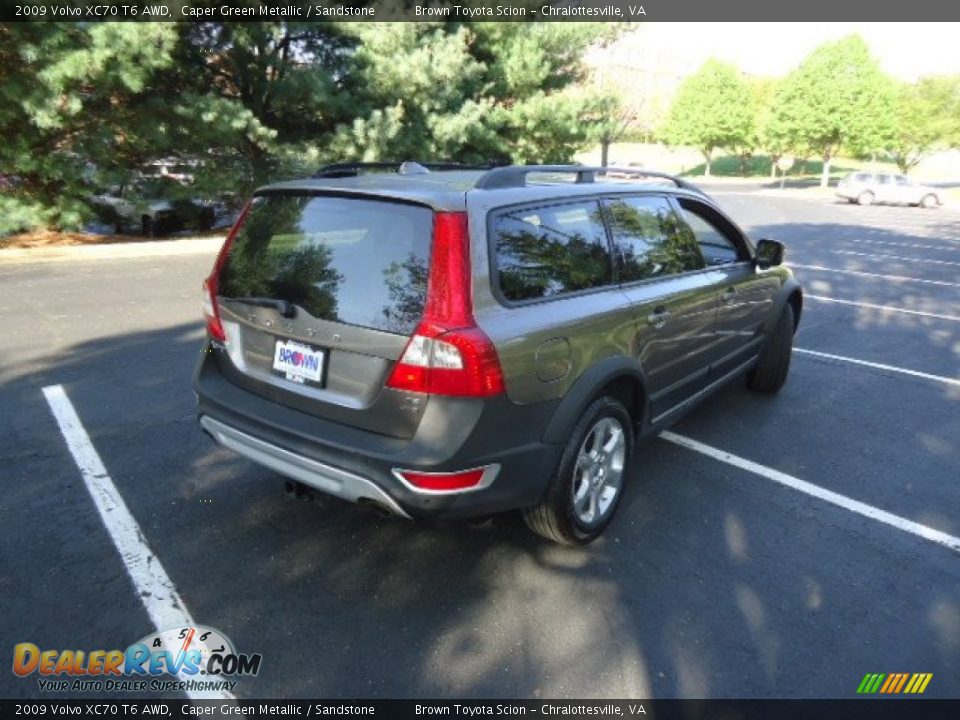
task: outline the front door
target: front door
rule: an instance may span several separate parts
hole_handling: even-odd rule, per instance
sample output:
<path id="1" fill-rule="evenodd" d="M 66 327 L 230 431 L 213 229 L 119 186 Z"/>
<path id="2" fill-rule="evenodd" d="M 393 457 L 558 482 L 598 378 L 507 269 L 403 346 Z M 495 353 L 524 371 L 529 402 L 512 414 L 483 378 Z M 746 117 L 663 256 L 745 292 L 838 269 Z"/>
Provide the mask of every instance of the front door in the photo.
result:
<path id="1" fill-rule="evenodd" d="M 716 285 L 722 275 L 706 265 L 695 240 L 665 196 L 648 194 L 607 199 L 606 206 L 618 259 L 618 276 L 622 289 L 632 305 L 637 329 L 635 351 L 646 375 L 652 421 L 656 421 L 706 386 L 710 366 L 715 359 L 717 339 L 714 331 L 717 297 Z"/>
<path id="2" fill-rule="evenodd" d="M 780 285 L 779 278 L 757 270 L 752 260 L 746 239 L 736 226 L 715 208 L 708 204 L 691 198 L 677 198 L 683 218 L 692 231 L 708 266 L 713 267 L 718 275 L 718 304 L 716 324 L 717 343 L 711 382 L 734 371 L 756 356 L 762 341 L 762 326 L 770 311 Z"/>

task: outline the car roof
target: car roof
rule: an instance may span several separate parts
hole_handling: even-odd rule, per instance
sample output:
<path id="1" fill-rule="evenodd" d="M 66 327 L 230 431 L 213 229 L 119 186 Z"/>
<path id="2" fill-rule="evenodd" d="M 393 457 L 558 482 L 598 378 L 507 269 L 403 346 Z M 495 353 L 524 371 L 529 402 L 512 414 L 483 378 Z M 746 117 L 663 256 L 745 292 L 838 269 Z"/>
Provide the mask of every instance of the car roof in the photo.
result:
<path id="1" fill-rule="evenodd" d="M 372 173 L 354 175 L 346 177 L 316 177 L 275 183 L 259 188 L 255 194 L 259 195 L 294 192 L 343 194 L 384 198 L 427 205 L 438 211 L 461 211 L 466 209 L 466 193 L 483 193 L 488 205 L 512 204 L 562 198 L 645 192 L 669 193 L 703 199 L 704 195 L 697 190 L 669 185 L 657 181 L 639 182 L 625 178 L 604 178 L 594 182 L 540 182 L 519 186 L 490 189 L 479 189 L 476 184 L 485 174 L 485 170 L 441 170 L 422 174 Z"/>

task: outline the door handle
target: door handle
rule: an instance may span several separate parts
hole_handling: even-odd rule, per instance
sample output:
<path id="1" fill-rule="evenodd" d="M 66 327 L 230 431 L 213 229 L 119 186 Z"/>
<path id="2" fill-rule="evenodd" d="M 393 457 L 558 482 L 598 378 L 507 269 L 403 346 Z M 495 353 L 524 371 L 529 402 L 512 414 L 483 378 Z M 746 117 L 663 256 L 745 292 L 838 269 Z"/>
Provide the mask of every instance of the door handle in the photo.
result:
<path id="1" fill-rule="evenodd" d="M 736 297 L 736 289 L 733 287 L 728 287 L 721 296 L 721 302 L 726 303 L 730 303 L 734 301 Z"/>
<path id="2" fill-rule="evenodd" d="M 662 306 L 658 306 L 652 313 L 648 315 L 647 320 L 648 324 L 658 329 L 663 327 L 671 315 L 670 311 Z"/>

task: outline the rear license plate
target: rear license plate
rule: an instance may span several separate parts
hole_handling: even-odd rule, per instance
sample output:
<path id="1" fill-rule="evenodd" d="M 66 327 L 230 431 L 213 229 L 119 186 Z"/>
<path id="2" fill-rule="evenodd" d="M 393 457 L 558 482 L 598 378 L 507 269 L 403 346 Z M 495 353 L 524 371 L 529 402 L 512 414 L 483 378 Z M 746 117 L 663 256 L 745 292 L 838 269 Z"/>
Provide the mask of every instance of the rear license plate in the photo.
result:
<path id="1" fill-rule="evenodd" d="M 325 352 L 300 343 L 281 340 L 277 340 L 275 346 L 273 369 L 284 376 L 288 380 L 302 384 L 306 381 L 320 383 L 323 376 L 325 357 Z"/>

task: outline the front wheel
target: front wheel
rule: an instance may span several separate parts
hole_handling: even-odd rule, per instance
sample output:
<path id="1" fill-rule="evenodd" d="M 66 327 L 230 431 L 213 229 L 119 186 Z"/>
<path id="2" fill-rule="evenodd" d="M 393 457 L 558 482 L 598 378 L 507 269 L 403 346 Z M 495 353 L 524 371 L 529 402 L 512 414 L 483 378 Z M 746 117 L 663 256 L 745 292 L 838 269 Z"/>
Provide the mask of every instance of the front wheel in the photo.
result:
<path id="1" fill-rule="evenodd" d="M 931 194 L 926 194 L 921 200 L 921 206 L 926 209 L 931 209 L 937 207 L 939 204 L 938 199 L 935 195 Z"/>
<path id="2" fill-rule="evenodd" d="M 875 197 L 873 193 L 868 191 L 865 191 L 860 194 L 857 199 L 857 203 L 864 206 L 868 206 L 873 204 L 875 200 Z"/>
<path id="3" fill-rule="evenodd" d="M 633 450 L 633 433 L 630 415 L 619 401 L 604 395 L 592 402 L 578 421 L 562 454 L 557 470 L 541 503 L 523 511 L 525 522 L 532 531 L 552 541 L 566 545 L 584 545 L 598 537 L 610 522 L 622 496 L 627 466 Z"/>
<path id="4" fill-rule="evenodd" d="M 762 346 L 756 367 L 748 373 L 748 386 L 752 389 L 760 392 L 773 393 L 778 392 L 786 382 L 792 354 L 792 344 L 795 327 L 792 307 L 789 302 L 785 306 L 775 327 Z"/>

